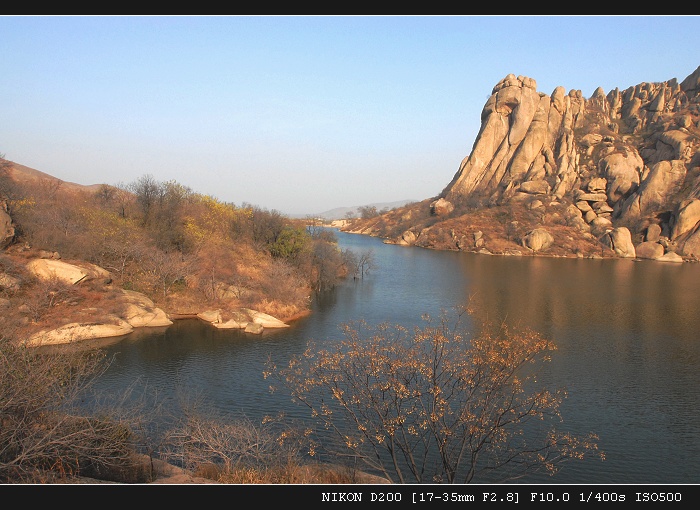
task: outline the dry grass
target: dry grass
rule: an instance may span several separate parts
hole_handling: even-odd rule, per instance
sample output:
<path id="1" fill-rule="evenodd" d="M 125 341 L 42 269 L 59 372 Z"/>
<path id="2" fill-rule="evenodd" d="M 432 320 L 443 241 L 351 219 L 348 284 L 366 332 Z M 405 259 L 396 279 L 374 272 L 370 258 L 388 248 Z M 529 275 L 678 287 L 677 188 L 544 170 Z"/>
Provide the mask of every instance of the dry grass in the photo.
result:
<path id="1" fill-rule="evenodd" d="M 378 478 L 347 467 L 318 464 L 299 465 L 291 464 L 290 465 L 268 470 L 242 469 L 230 474 L 221 474 L 217 476 L 215 471 L 205 469 L 194 473 L 198 476 L 215 480 L 219 483 L 234 484 L 340 484 L 375 483 L 387 483 L 384 479 Z M 211 478 L 212 474 L 217 478 Z"/>

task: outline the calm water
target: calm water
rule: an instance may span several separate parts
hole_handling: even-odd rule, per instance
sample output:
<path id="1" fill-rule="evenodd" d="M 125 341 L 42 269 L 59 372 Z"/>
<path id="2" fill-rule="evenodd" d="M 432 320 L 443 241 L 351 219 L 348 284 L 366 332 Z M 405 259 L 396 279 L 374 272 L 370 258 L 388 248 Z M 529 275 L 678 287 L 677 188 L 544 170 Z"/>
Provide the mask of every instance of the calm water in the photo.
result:
<path id="1" fill-rule="evenodd" d="M 442 311 L 471 301 L 478 307 L 475 317 L 532 327 L 555 341 L 558 349 L 542 377 L 553 387 L 567 389 L 569 396 L 562 407 L 564 422 L 559 428 L 579 434 L 596 432 L 608 459 L 567 463 L 555 477 L 532 476 L 523 483 L 700 483 L 700 264 L 667 264 L 651 261 L 524 258 L 433 251 L 382 244 L 380 239 L 338 232 L 339 246 L 359 251 L 373 249 L 378 268 L 362 280 L 347 281 L 314 302 L 312 314 L 283 330 L 267 330 L 261 336 L 228 330 L 218 330 L 196 320 L 177 321 L 172 327 L 138 332 L 103 347 L 115 360 L 97 387 L 115 394 L 129 387 L 156 392 L 168 408 L 176 413 L 182 401 L 199 398 L 218 411 L 257 418 L 282 411 L 294 418 L 308 419 L 305 410 L 292 404 L 284 394 L 271 394 L 261 372 L 269 355 L 280 364 L 303 351 L 311 338 L 319 344 L 341 338 L 339 325 L 362 318 L 373 324 L 386 321 L 410 326 L 421 323 L 421 314 L 437 315 Z"/>

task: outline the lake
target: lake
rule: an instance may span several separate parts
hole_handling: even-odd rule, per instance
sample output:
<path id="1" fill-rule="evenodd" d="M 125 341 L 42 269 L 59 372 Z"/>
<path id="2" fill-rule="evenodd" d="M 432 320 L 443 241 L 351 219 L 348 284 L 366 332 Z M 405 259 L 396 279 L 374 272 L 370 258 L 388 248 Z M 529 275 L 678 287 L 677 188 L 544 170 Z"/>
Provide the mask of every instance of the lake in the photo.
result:
<path id="1" fill-rule="evenodd" d="M 270 392 L 262 374 L 268 355 L 280 364 L 304 351 L 309 340 L 321 344 L 342 338 L 340 324 L 362 319 L 372 324 L 388 321 L 410 327 L 421 323 L 422 313 L 437 317 L 441 311 L 472 302 L 477 310 L 473 317 L 530 327 L 556 342 L 558 348 L 543 375 L 546 384 L 569 391 L 561 409 L 564 420 L 560 428 L 579 434 L 595 431 L 607 459 L 568 463 L 553 477 L 535 475 L 520 481 L 526 483 L 699 484 L 700 478 L 700 264 L 679 264 L 642 260 L 494 256 L 470 253 L 446 252 L 384 244 L 380 238 L 337 232 L 340 247 L 361 252 L 372 249 L 377 267 L 362 279 L 348 280 L 314 300 L 312 314 L 293 323 L 291 327 L 252 335 L 236 330 L 219 330 L 198 320 L 180 320 L 170 327 L 139 331 L 102 347 L 115 360 L 97 383 L 97 390 L 114 394 L 131 387 L 156 391 L 164 405 L 176 414 L 183 401 L 199 398 L 218 412 L 243 414 L 254 419 L 283 411 L 294 419 L 308 420 L 305 410 L 291 403 L 288 396 Z"/>

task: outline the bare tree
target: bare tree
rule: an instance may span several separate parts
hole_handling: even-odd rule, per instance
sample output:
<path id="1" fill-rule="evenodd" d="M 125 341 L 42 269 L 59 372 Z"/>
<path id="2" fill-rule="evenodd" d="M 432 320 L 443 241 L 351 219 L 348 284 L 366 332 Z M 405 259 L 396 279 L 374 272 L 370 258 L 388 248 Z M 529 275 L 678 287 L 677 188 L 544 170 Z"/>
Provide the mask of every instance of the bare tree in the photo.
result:
<path id="1" fill-rule="evenodd" d="M 129 209 L 136 199 L 129 189 L 128 185 L 120 183 L 115 186 L 114 201 L 118 209 L 119 217 L 126 218 L 129 214 Z"/>
<path id="2" fill-rule="evenodd" d="M 151 249 L 145 254 L 145 258 L 142 260 L 141 267 L 143 274 L 152 287 L 153 291 L 162 294 L 162 297 L 167 297 L 174 285 L 187 280 L 185 279 L 195 271 L 196 261 L 195 257 L 186 256 L 179 252 L 167 252 L 157 249 Z"/>
<path id="3" fill-rule="evenodd" d="M 365 275 L 369 274 L 370 271 L 376 267 L 375 259 L 373 250 L 369 249 L 360 253 L 358 256 L 357 265 L 357 273 L 360 278 L 364 278 Z"/>
<path id="4" fill-rule="evenodd" d="M 379 211 L 378 213 L 376 206 L 363 206 L 358 208 L 358 210 L 362 219 L 370 219 L 375 217 L 379 215 Z"/>
<path id="5" fill-rule="evenodd" d="M 310 281 L 315 291 L 322 291 L 333 288 L 338 282 L 341 276 L 343 261 L 341 253 L 336 244 L 322 240 L 317 240 L 313 243 L 312 252 L 312 268 L 310 276 Z"/>
<path id="6" fill-rule="evenodd" d="M 323 225 L 323 219 L 312 215 L 307 215 L 305 218 L 305 222 L 307 230 L 313 239 L 317 238 L 326 230 Z"/>
<path id="7" fill-rule="evenodd" d="M 145 226 L 150 222 L 153 209 L 157 202 L 161 189 L 161 184 L 155 180 L 152 175 L 146 174 L 134 182 L 128 185 L 128 189 L 135 195 L 135 199 L 140 208 L 142 216 L 142 222 Z"/>
<path id="8" fill-rule="evenodd" d="M 30 313 L 30 318 L 35 322 L 39 322 L 56 307 L 69 301 L 75 297 L 78 292 L 76 286 L 61 280 L 54 275 L 47 278 L 33 278 L 28 286 L 29 292 L 26 292 L 26 297 L 24 300 L 24 304 Z"/>
<path id="9" fill-rule="evenodd" d="M 371 270 L 377 268 L 374 255 L 374 251 L 370 249 L 359 253 L 353 251 L 348 249 L 343 252 L 343 258 L 348 271 L 353 277 L 354 279 L 361 278 L 369 274 Z"/>
<path id="10" fill-rule="evenodd" d="M 44 480 L 48 473 L 61 476 L 84 475 L 98 477 L 99 473 L 131 465 L 133 458 L 134 437 L 128 425 L 119 419 L 102 414 L 100 418 L 83 415 L 79 409 L 80 398 L 94 380 L 108 366 L 101 351 L 82 352 L 67 350 L 55 352 L 41 352 L 36 349 L 25 347 L 0 333 L 0 439 L 0 480 L 10 482 Z"/>
<path id="11" fill-rule="evenodd" d="M 394 482 L 403 483 L 415 482 L 466 483 L 478 481 L 486 475 L 509 481 L 535 469 L 555 473 L 561 462 L 597 452 L 597 438 L 593 433 L 581 439 L 554 428 L 561 419 L 559 408 L 566 392 L 536 385 L 536 374 L 557 347 L 530 330 L 513 333 L 503 325 L 496 335 L 485 330 L 474 339 L 461 324 L 461 311 L 453 322 L 445 313 L 437 324 L 427 317 L 427 325 L 412 332 L 398 325 L 383 324 L 373 328 L 361 322 L 344 327 L 345 339 L 324 350 L 312 345 L 301 355 L 292 359 L 287 366 L 280 368 L 269 362 L 265 373 L 290 391 L 293 400 L 307 407 L 322 427 L 333 432 L 343 447 L 334 454 L 360 458 L 371 468 Z"/>
<path id="12" fill-rule="evenodd" d="M 5 155 L 0 152 L 0 200 L 15 198 L 16 190 L 17 187 L 10 174 L 10 170 L 12 166 L 11 162 L 5 159 Z"/>
<path id="13" fill-rule="evenodd" d="M 301 460 L 303 434 L 285 425 L 281 419 L 268 417 L 261 424 L 257 424 L 245 416 L 236 418 L 218 416 L 215 412 L 208 410 L 203 413 L 195 407 L 184 411 L 185 418 L 179 422 L 165 434 L 163 456 L 170 462 L 184 467 L 193 472 L 210 465 L 220 477 L 248 471 L 263 473 L 272 470 L 280 471 L 291 465 L 297 465 Z"/>

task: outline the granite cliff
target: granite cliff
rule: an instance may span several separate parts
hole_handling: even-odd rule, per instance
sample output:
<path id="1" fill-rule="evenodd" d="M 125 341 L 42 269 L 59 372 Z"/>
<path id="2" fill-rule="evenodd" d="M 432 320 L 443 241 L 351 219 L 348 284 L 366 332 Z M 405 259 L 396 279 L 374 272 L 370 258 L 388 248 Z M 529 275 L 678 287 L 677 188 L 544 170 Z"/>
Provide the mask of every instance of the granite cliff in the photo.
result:
<path id="1" fill-rule="evenodd" d="M 555 89 L 550 95 L 538 91 L 535 79 L 510 74 L 496 84 L 482 111 L 480 129 L 471 151 L 440 195 L 370 219 L 357 220 L 343 230 L 385 237 L 390 242 L 435 248 L 480 251 L 488 253 L 617 256 L 677 261 L 700 258 L 700 66 L 680 83 L 674 78 L 662 83 L 642 83 L 622 91 L 596 89 L 588 100 L 580 90 Z"/>

